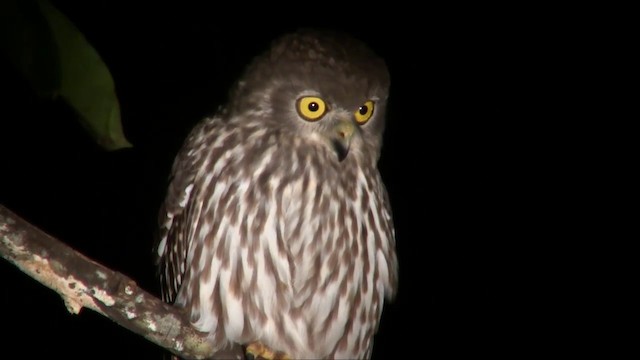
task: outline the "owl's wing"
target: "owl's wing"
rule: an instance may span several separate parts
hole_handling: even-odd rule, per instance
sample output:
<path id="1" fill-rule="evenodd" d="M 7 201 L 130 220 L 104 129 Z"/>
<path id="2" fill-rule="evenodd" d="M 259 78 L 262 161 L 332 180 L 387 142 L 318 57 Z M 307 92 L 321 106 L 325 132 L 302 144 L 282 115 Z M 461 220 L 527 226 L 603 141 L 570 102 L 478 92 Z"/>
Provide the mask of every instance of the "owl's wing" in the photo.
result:
<path id="1" fill-rule="evenodd" d="M 182 285 L 189 283 L 191 267 L 187 265 L 190 250 L 197 246 L 191 243 L 202 219 L 202 204 L 196 201 L 198 189 L 194 188 L 207 157 L 208 141 L 212 140 L 209 135 L 219 132 L 222 121 L 218 118 L 207 118 L 194 128 L 176 158 L 172 168 L 170 182 L 165 200 L 161 207 L 159 215 L 159 230 L 156 257 L 161 287 L 163 301 L 170 303 L 179 302 L 179 293 Z M 217 351 L 213 358 L 220 359 L 237 359 L 244 358 L 244 351 L 241 345 L 234 343 L 225 343 Z M 179 359 L 173 355 L 172 359 Z"/>
<path id="2" fill-rule="evenodd" d="M 190 219 L 198 219 L 199 215 L 193 216 L 194 208 L 190 199 L 197 170 L 202 160 L 198 150 L 198 134 L 203 126 L 197 126 L 192 132 L 187 141 L 176 157 L 171 172 L 170 182 L 164 202 L 161 207 L 158 220 L 160 226 L 156 251 L 156 263 L 158 267 L 158 274 L 161 284 L 162 299 L 166 302 L 173 304 L 183 279 L 186 266 L 186 260 L 190 242 L 189 232 L 193 224 L 189 223 Z"/>

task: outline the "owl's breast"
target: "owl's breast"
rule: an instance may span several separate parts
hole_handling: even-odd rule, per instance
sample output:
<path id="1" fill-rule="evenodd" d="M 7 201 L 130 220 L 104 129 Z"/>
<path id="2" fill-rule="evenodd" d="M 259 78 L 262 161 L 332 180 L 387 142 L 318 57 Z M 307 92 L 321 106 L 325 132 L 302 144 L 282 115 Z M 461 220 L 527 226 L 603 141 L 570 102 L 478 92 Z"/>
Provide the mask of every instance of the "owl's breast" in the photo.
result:
<path id="1" fill-rule="evenodd" d="M 202 174 L 204 186 L 199 190 L 211 193 L 203 205 L 203 214 L 211 225 L 205 229 L 215 232 L 206 236 L 203 244 L 212 243 L 211 253 L 214 260 L 208 279 L 218 279 L 226 294 L 225 303 L 229 310 L 227 336 L 240 339 L 249 325 L 265 342 L 294 356 L 327 356 L 362 357 L 369 348 L 382 307 L 383 294 L 389 283 L 392 233 L 377 170 L 347 159 L 339 163 L 328 157 L 334 156 L 323 147 L 256 128 L 253 132 L 229 133 L 219 139 L 219 145 L 212 143 L 206 152 L 209 157 L 203 164 L 210 169 Z M 195 247 L 192 258 L 204 258 Z M 201 313 L 201 319 L 206 319 L 209 315 Z"/>
<path id="2" fill-rule="evenodd" d="M 392 255 L 380 252 L 389 252 L 393 241 L 391 224 L 382 197 L 378 195 L 379 177 L 376 170 L 363 170 L 352 164 L 351 168 L 332 165 L 323 166 L 323 158 L 314 156 L 314 151 L 307 151 L 298 173 L 287 177 L 278 193 L 282 217 L 279 225 L 292 260 L 292 292 L 291 313 L 299 317 L 305 325 L 306 337 L 323 340 L 315 344 L 317 351 L 330 351 L 353 358 L 369 346 L 382 307 L 384 290 L 389 284 L 389 275 L 395 265 L 391 264 Z"/>

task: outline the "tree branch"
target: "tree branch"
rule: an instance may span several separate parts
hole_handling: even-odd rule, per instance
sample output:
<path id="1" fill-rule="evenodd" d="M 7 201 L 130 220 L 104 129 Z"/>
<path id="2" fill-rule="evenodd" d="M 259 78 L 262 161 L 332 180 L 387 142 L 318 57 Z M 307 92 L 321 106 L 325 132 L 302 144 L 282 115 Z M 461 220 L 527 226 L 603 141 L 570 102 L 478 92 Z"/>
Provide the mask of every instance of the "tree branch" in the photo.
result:
<path id="1" fill-rule="evenodd" d="M 70 312 L 77 315 L 84 306 L 107 317 L 124 327 L 181 357 L 190 359 L 221 358 L 243 359 L 242 349 L 238 346 L 223 352 L 213 353 L 213 349 L 205 334 L 194 329 L 187 320 L 186 315 L 179 309 L 165 303 L 137 286 L 133 280 L 122 274 L 100 265 L 35 227 L 0 204 L 0 255 L 31 277 L 60 294 Z"/>

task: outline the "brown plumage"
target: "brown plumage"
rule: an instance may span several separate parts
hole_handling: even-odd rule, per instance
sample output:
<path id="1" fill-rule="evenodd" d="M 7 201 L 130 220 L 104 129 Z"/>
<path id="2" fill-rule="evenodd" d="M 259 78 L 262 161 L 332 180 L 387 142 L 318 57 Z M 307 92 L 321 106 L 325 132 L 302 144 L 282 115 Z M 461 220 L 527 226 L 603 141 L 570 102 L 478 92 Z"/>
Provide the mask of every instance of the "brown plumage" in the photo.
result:
<path id="1" fill-rule="evenodd" d="M 275 351 L 283 352 L 293 358 L 366 358 L 370 356 L 384 301 L 393 297 L 398 283 L 394 233 L 389 201 L 377 167 L 381 149 L 389 76 L 384 62 L 362 43 L 350 37 L 329 32 L 301 31 L 278 38 L 269 50 L 255 59 L 232 89 L 228 103 L 212 117 L 204 119 L 190 134 L 174 163 L 170 185 L 160 216 L 160 236 L 157 253 L 164 300 L 186 308 L 195 327 L 210 334 L 211 340 L 219 349 L 233 343 L 245 345 L 258 342 Z"/>

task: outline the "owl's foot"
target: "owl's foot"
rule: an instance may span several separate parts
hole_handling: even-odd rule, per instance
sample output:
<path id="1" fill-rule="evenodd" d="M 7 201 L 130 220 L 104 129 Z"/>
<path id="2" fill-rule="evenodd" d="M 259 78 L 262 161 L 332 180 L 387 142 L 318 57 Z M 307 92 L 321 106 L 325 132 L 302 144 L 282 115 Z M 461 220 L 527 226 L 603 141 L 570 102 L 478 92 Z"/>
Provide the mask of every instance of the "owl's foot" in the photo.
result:
<path id="1" fill-rule="evenodd" d="M 290 360 L 291 358 L 286 354 L 282 352 L 274 351 L 266 346 L 259 342 L 255 342 L 248 345 L 245 351 L 247 359 L 252 360 Z"/>

